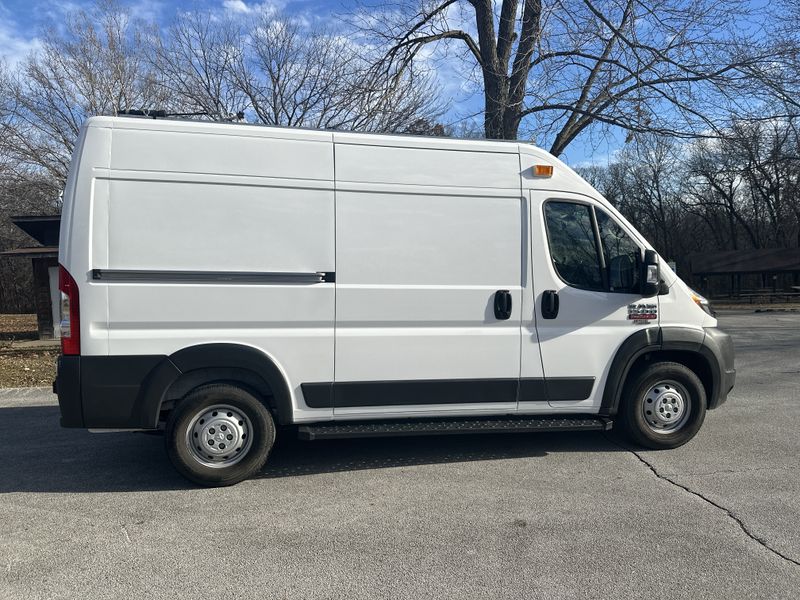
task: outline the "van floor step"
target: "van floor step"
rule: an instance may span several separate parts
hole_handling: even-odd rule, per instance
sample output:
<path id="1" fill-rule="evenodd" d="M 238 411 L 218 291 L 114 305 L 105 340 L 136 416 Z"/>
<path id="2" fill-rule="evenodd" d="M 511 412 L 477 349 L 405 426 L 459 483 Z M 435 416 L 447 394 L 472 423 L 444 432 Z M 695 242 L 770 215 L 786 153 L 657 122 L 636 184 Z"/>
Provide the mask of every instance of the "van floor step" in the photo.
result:
<path id="1" fill-rule="evenodd" d="M 590 430 L 602 431 L 612 429 L 612 420 L 590 415 L 550 416 L 532 416 L 528 415 L 484 418 L 444 418 L 342 422 L 336 421 L 298 426 L 298 437 L 303 440 L 332 439 L 367 437 L 406 436 L 515 432 L 567 431 Z"/>

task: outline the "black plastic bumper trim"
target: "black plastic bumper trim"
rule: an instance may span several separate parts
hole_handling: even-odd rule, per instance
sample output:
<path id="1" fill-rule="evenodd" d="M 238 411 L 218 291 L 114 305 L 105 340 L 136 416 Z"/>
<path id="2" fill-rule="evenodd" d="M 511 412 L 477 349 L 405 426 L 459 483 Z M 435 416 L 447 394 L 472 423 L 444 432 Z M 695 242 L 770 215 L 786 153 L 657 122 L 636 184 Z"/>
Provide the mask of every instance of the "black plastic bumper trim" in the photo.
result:
<path id="1" fill-rule="evenodd" d="M 57 361 L 57 375 L 52 390 L 57 394 L 61 416 L 60 421 L 61 426 L 67 428 L 79 428 L 84 427 L 81 387 L 81 356 L 68 356 L 60 355 Z"/>
<path id="2" fill-rule="evenodd" d="M 81 391 L 85 428 L 123 428 L 148 426 L 140 413 L 137 403 L 143 383 L 151 372 L 164 360 L 165 356 L 161 355 L 81 356 Z"/>
<path id="3" fill-rule="evenodd" d="M 707 400 L 709 409 L 713 409 L 724 403 L 735 384 L 736 374 L 734 362 L 735 355 L 733 341 L 730 335 L 718 328 L 706 328 L 701 350 L 711 364 L 713 377 L 715 381 L 713 396 Z"/>

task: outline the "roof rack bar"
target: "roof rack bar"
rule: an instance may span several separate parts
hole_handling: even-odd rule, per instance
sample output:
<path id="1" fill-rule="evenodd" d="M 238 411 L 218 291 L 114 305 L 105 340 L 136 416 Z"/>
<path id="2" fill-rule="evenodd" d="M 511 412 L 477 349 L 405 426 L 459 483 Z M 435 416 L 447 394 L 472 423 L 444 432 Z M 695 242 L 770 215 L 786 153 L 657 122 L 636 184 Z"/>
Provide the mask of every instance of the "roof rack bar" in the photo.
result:
<path id="1" fill-rule="evenodd" d="M 187 112 L 170 112 L 160 109 L 131 109 L 127 110 L 121 110 L 116 113 L 120 116 L 138 116 L 151 118 L 184 117 L 210 116 L 207 111 Z M 245 115 L 243 111 L 228 115 L 224 120 L 243 120 Z"/>

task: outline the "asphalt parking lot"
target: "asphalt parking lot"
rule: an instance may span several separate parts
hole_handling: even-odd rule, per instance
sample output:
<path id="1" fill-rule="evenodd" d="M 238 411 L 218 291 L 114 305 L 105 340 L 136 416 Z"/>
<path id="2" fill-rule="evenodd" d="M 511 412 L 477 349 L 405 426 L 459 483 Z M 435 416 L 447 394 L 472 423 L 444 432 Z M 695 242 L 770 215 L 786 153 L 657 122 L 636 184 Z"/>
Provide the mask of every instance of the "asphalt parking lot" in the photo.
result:
<path id="1" fill-rule="evenodd" d="M 709 414 L 699 436 L 682 448 L 668 452 L 628 451 L 600 433 L 562 433 L 308 442 L 281 440 L 262 476 L 231 488 L 210 490 L 191 487 L 172 471 L 158 436 L 119 433 L 98 435 L 59 428 L 55 397 L 44 389 L 0 391 L 0 598 L 300 598 L 797 598 L 800 594 L 800 313 L 724 314 L 720 325 L 734 335 L 737 349 L 737 387 L 725 406 Z"/>

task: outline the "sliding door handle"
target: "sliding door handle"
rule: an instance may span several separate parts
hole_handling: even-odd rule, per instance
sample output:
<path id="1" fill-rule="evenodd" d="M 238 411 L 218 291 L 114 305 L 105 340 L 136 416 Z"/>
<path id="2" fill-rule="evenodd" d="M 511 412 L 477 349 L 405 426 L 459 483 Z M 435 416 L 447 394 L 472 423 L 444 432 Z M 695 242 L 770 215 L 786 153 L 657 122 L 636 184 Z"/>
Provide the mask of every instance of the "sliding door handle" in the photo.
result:
<path id="1" fill-rule="evenodd" d="M 512 311 L 512 298 L 510 292 L 507 290 L 499 290 L 495 293 L 494 300 L 494 311 L 495 317 L 499 320 L 506 320 L 510 318 Z"/>

